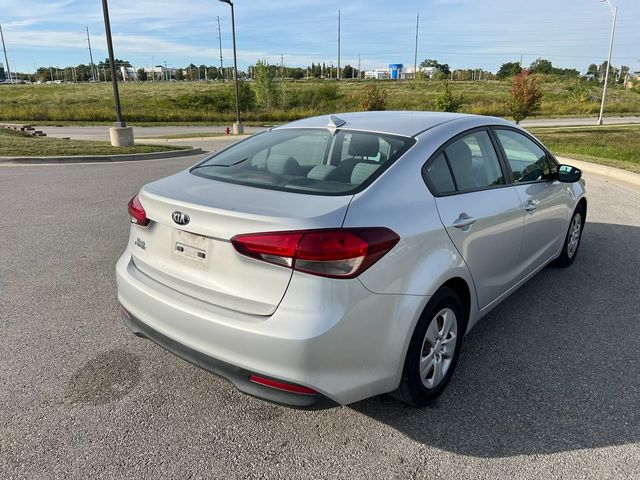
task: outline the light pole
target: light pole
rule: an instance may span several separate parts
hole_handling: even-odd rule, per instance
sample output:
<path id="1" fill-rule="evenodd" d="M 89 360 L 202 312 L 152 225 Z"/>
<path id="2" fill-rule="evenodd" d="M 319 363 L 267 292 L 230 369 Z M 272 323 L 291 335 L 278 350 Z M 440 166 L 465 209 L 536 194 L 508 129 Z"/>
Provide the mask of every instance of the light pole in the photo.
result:
<path id="1" fill-rule="evenodd" d="M 102 0 L 103 12 L 110 67 L 111 76 L 116 114 L 116 122 L 114 127 L 110 128 L 110 135 L 112 146 L 133 146 L 134 142 L 133 130 L 132 127 L 127 127 L 122 115 L 115 61 L 108 8 L 107 0 Z"/>
<path id="2" fill-rule="evenodd" d="M 603 92 L 599 116 L 597 123 L 599 125 L 603 125 L 603 118 L 604 108 L 608 84 L 609 72 L 611 68 L 611 60 L 614 42 L 617 14 L 617 7 L 613 6 L 610 0 L 600 0 L 602 1 L 606 1 L 611 11 L 613 18 L 609 50 L 607 64 L 607 70 L 606 70 L 604 83 Z"/>
<path id="3" fill-rule="evenodd" d="M 237 62 L 236 37 L 235 28 L 235 20 L 234 5 L 231 0 L 219 0 L 220 2 L 229 4 L 231 8 L 232 29 L 233 45 L 234 67 L 235 96 L 236 98 L 236 121 L 233 125 L 233 133 L 236 135 L 244 133 L 243 126 L 240 120 L 239 95 L 239 86 Z"/>

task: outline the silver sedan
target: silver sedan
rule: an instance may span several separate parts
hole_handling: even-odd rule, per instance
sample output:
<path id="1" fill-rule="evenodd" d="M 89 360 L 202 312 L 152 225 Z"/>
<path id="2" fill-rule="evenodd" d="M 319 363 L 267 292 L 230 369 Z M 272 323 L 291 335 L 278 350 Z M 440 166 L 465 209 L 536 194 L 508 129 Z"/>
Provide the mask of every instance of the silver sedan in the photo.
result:
<path id="1" fill-rule="evenodd" d="M 454 371 L 465 334 L 487 313 L 550 262 L 565 268 L 576 259 L 588 207 L 580 170 L 559 163 L 538 140 L 516 125 L 498 118 L 430 112 L 370 112 L 323 116 L 297 121 L 251 137 L 213 155 L 188 170 L 144 186 L 130 202 L 131 237 L 117 265 L 118 296 L 126 325 L 136 334 L 149 339 L 185 359 L 230 380 L 242 392 L 297 408 L 323 408 L 389 392 L 402 401 L 422 407 L 442 393 Z"/>

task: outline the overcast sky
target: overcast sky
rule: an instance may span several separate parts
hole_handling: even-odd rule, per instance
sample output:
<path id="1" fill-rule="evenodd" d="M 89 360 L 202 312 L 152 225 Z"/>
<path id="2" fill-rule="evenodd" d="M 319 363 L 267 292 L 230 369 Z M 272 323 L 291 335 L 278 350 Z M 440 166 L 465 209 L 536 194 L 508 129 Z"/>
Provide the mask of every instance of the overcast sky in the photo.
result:
<path id="1" fill-rule="evenodd" d="M 420 13 L 419 59 L 432 58 L 456 68 L 483 68 L 494 72 L 505 61 L 519 61 L 521 53 L 526 66 L 538 57 L 548 58 L 557 66 L 584 69 L 592 62 L 601 63 L 607 55 L 612 16 L 606 3 L 595 0 L 441 0 L 404 1 L 351 0 L 235 0 L 240 68 L 261 59 L 278 64 L 282 53 L 286 66 L 305 66 L 313 62 L 336 62 L 337 11 L 342 10 L 342 63 L 357 66 L 359 53 L 363 69 L 383 67 L 391 63 L 413 64 L 416 14 Z M 137 68 L 166 62 L 171 66 L 184 66 L 189 63 L 219 65 L 216 17 L 221 19 L 224 63 L 231 64 L 231 30 L 229 6 L 214 0 L 109 0 L 116 56 L 131 61 Z M 106 49 L 100 0 L 0 0 L 0 23 L 4 30 L 11 66 L 20 71 L 33 71 L 34 64 L 60 66 L 89 63 L 84 26 L 90 27 L 95 60 L 106 58 Z M 613 65 L 625 64 L 640 71 L 640 0 L 613 0 L 619 10 Z"/>

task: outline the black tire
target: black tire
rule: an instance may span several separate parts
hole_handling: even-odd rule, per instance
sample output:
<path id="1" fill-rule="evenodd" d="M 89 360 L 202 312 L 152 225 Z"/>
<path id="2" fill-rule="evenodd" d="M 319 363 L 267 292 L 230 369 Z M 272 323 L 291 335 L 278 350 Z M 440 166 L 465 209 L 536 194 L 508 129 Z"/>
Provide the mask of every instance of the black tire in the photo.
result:
<path id="1" fill-rule="evenodd" d="M 560 268 L 565 268 L 571 265 L 577 256 L 582 236 L 582 232 L 584 228 L 586 216 L 586 212 L 584 207 L 582 204 L 577 206 L 571 219 L 562 250 L 559 256 L 554 260 L 553 265 Z M 577 217 L 580 224 L 576 246 L 572 249 L 570 247 L 574 230 L 575 223 Z"/>
<path id="2" fill-rule="evenodd" d="M 444 286 L 431 299 L 417 324 L 411 339 L 404 364 L 402 377 L 399 387 L 394 391 L 390 393 L 391 396 L 405 403 L 418 407 L 422 407 L 428 405 L 442 393 L 451 379 L 458 360 L 468 320 L 459 297 L 455 291 Z M 451 357 L 449 366 L 441 381 L 432 388 L 427 388 L 423 382 L 420 372 L 420 362 L 423 357 L 423 344 L 428 329 L 432 322 L 439 322 L 436 316 L 445 309 L 449 309 L 453 311 L 457 325 L 455 348 Z"/>

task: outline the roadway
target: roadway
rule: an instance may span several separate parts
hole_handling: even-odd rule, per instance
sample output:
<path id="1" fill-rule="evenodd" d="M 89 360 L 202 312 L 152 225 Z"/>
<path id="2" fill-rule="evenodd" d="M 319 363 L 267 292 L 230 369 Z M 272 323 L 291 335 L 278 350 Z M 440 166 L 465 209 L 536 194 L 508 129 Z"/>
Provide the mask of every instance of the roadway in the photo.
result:
<path id="1" fill-rule="evenodd" d="M 120 322 L 114 277 L 114 264 L 126 245 L 129 228 L 126 202 L 143 184 L 178 171 L 196 162 L 194 158 L 123 163 L 0 167 L 0 338 L 0 479 L 127 478 L 336 478 L 353 479 L 392 478 L 489 479 L 636 478 L 640 469 L 640 276 L 640 192 L 587 174 L 590 209 L 579 256 L 570 269 L 546 268 L 496 309 L 469 334 L 453 382 L 434 406 L 419 411 L 383 396 L 322 412 L 294 411 L 242 395 L 225 382 L 132 335 Z"/>

